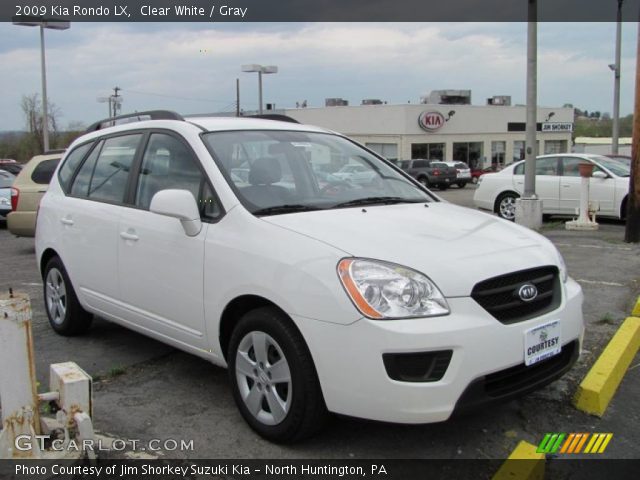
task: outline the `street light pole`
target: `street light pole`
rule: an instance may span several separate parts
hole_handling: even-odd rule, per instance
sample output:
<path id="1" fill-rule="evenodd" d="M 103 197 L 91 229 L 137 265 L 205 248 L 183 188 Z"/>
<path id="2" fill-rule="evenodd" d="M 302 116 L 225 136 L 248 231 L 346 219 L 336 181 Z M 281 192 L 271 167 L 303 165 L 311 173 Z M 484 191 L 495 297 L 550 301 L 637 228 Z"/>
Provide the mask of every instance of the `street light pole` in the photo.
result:
<path id="1" fill-rule="evenodd" d="M 263 114 L 263 100 L 262 77 L 263 74 L 274 74 L 278 72 L 278 66 L 264 66 L 256 64 L 252 64 L 248 65 L 243 65 L 241 68 L 242 72 L 258 72 L 259 108 L 259 114 Z"/>
<path id="2" fill-rule="evenodd" d="M 44 28 L 43 22 L 39 26 L 40 33 L 41 55 L 41 70 L 42 92 L 42 118 L 43 140 L 44 153 L 49 150 L 49 138 L 48 127 L 49 123 L 48 114 L 47 89 L 46 88 L 46 70 L 45 51 Z"/>
<path id="3" fill-rule="evenodd" d="M 42 99 L 42 113 L 43 147 L 45 152 L 49 150 L 49 134 L 48 130 L 49 126 L 46 80 L 45 46 L 44 35 L 44 29 L 65 30 L 70 28 L 70 23 L 67 21 L 63 21 L 53 18 L 22 16 L 15 16 L 12 23 L 15 25 L 26 26 L 38 26 L 40 31 L 41 63 Z"/>
<path id="4" fill-rule="evenodd" d="M 619 150 L 619 116 L 620 94 L 621 61 L 621 37 L 622 15 L 622 5 L 624 0 L 617 0 L 617 13 L 616 36 L 615 55 L 614 76 L 614 97 L 613 114 L 612 137 L 612 154 L 618 154 Z"/>
<path id="5" fill-rule="evenodd" d="M 259 82 L 259 114 L 262 115 L 263 113 L 263 100 L 262 79 L 262 70 L 261 68 L 258 72 Z"/>
<path id="6" fill-rule="evenodd" d="M 527 50 L 526 109 L 526 135 L 525 164 L 524 195 L 515 201 L 515 222 L 532 229 L 539 229 L 542 225 L 542 202 L 535 193 L 536 167 L 537 144 L 536 140 L 537 124 L 537 0 L 528 0 Z"/>

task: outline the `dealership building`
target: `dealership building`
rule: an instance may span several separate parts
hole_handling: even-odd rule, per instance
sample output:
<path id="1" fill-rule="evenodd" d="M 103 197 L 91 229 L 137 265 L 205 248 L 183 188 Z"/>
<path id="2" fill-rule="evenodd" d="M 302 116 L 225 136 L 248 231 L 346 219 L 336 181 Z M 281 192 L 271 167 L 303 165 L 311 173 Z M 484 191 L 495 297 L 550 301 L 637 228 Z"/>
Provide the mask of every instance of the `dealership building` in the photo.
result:
<path id="1" fill-rule="evenodd" d="M 388 105 L 377 100 L 363 100 L 362 105 L 350 106 L 343 99 L 327 99 L 325 107 L 285 109 L 284 113 L 302 123 L 320 126 L 343 134 L 363 144 L 372 150 L 391 160 L 411 159 L 415 158 L 465 161 L 473 168 L 483 168 L 493 164 L 504 165 L 524 158 L 525 144 L 526 106 L 510 106 L 510 97 L 501 96 L 488 99 L 486 105 L 470 105 L 471 94 L 469 90 L 433 92 L 419 104 Z M 569 107 L 537 107 L 537 146 L 540 153 L 564 153 L 571 151 L 574 109 Z M 447 100 L 446 93 L 453 93 L 452 100 Z M 460 103 L 442 103 L 449 101 Z"/>

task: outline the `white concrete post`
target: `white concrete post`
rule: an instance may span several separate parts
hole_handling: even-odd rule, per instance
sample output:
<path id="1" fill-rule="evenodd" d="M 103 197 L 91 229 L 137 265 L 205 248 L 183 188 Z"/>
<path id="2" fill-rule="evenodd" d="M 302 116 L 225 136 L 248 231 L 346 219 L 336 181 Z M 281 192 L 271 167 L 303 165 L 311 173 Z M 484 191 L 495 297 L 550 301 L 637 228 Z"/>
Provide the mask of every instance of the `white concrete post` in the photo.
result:
<path id="1" fill-rule="evenodd" d="M 565 227 L 568 230 L 598 230 L 599 225 L 589 217 L 589 189 L 590 179 L 593 169 L 593 164 L 589 163 L 584 163 L 579 165 L 581 178 L 581 191 L 579 213 L 578 219 L 566 222 Z"/>
<path id="2" fill-rule="evenodd" d="M 40 426 L 31 325 L 31 311 L 29 297 L 25 294 L 11 294 L 0 296 L 0 404 L 2 408 L 2 431 L 0 435 L 0 458 L 17 458 L 40 457 L 38 443 L 33 436 L 40 433 Z M 15 438 L 20 435 L 30 435 L 33 448 L 23 451 L 15 448 Z"/>

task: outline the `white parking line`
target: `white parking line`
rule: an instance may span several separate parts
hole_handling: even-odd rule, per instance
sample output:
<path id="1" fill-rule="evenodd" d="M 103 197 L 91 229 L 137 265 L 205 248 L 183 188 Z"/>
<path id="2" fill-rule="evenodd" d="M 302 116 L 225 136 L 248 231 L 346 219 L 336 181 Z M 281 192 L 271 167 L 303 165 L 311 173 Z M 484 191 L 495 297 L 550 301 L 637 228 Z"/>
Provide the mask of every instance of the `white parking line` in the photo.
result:
<path id="1" fill-rule="evenodd" d="M 44 285 L 41 283 L 23 283 L 20 285 L 27 286 L 40 286 L 40 287 Z"/>
<path id="2" fill-rule="evenodd" d="M 607 246 L 587 244 L 572 244 L 556 243 L 555 246 L 570 247 L 570 248 L 577 247 L 584 248 L 607 249 L 612 249 L 626 251 L 630 251 L 635 249 L 629 247 L 625 247 Z"/>
<path id="3" fill-rule="evenodd" d="M 620 283 L 603 281 L 599 281 L 583 279 L 576 279 L 577 282 L 588 284 L 600 285 L 611 286 L 619 287 L 623 287 L 626 285 Z"/>

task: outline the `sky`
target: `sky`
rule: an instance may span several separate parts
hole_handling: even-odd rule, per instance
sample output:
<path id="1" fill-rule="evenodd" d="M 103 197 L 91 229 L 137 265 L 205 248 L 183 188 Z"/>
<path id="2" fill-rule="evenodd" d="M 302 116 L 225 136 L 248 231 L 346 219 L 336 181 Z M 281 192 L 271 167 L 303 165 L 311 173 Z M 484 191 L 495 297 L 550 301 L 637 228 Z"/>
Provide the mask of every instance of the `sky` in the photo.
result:
<path id="1" fill-rule="evenodd" d="M 513 104 L 526 103 L 526 43 L 527 27 L 525 23 L 235 23 L 231 24 L 185 23 L 73 23 L 68 31 L 46 31 L 47 86 L 49 99 L 58 107 L 62 128 L 80 123 L 86 126 L 108 115 L 108 106 L 96 99 L 111 95 L 115 86 L 122 88 L 122 113 L 155 109 L 169 109 L 184 114 L 235 110 L 236 78 L 240 79 L 241 109 L 254 111 L 258 106 L 258 81 L 256 73 L 241 73 L 242 64 L 278 65 L 279 73 L 263 76 L 264 103 L 275 103 L 277 108 L 289 108 L 306 99 L 309 107 L 322 107 L 326 97 L 343 97 L 356 106 L 365 98 L 378 98 L 391 104 L 418 103 L 421 96 L 438 89 L 472 89 L 472 104 L 481 105 L 492 95 L 511 95 Z M 555 107 L 568 103 L 590 111 L 613 112 L 613 74 L 606 65 L 614 63 L 615 23 L 540 23 L 538 29 L 538 105 Z M 22 96 L 41 92 L 39 30 L 0 22 L 0 113 L 0 131 L 25 129 L 25 119 L 20 107 Z M 637 23 L 624 23 L 622 38 L 621 116 L 633 111 Z"/>

